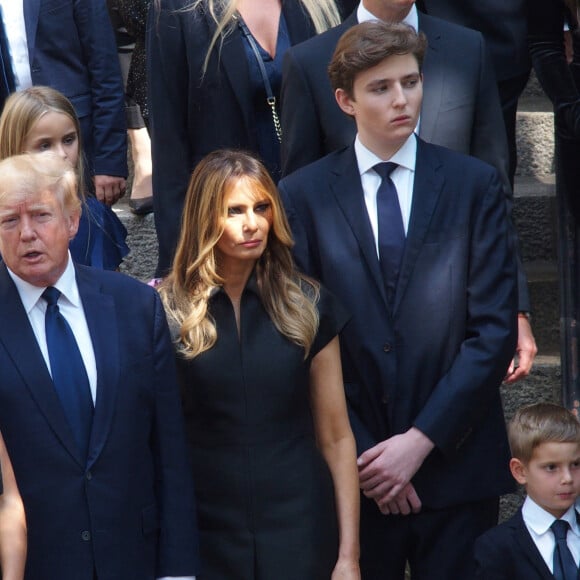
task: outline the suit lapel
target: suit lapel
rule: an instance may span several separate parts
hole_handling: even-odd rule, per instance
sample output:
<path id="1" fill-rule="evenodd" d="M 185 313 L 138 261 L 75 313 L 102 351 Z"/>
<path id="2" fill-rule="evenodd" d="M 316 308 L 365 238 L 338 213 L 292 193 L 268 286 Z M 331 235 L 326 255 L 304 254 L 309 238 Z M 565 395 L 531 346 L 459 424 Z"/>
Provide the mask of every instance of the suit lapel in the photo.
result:
<path id="1" fill-rule="evenodd" d="M 2 323 L 0 327 L 0 341 L 20 374 L 25 385 L 56 436 L 69 453 L 80 465 L 85 465 L 63 410 L 44 359 L 17 290 L 8 273 L 5 264 L 0 264 L 0 319 Z"/>
<path id="2" fill-rule="evenodd" d="M 95 412 L 87 462 L 88 469 L 96 461 L 104 446 L 111 426 L 119 383 L 120 361 L 120 349 L 116 310 L 114 300 L 110 295 L 102 293 L 100 287 L 95 287 L 95 281 L 91 271 L 77 267 L 76 272 L 77 282 L 94 350 L 97 370 L 97 382 Z"/>
<path id="3" fill-rule="evenodd" d="M 434 133 L 437 125 L 438 113 L 441 108 L 442 97 L 445 80 L 445 72 L 439 65 L 442 59 L 443 41 L 438 27 L 433 27 L 431 18 L 419 12 L 419 29 L 424 32 L 429 40 L 423 68 L 424 75 L 423 90 L 423 101 L 422 105 L 419 131 L 421 138 L 429 142 L 433 140 Z"/>
<path id="4" fill-rule="evenodd" d="M 376 246 L 365 203 L 360 176 L 353 145 L 352 145 L 337 154 L 336 169 L 333 170 L 330 181 L 330 188 L 337 202 L 357 241 L 374 283 L 376 284 L 385 304 L 387 304 L 385 290 L 376 250 Z"/>
<path id="5" fill-rule="evenodd" d="M 253 106 L 251 96 L 252 93 L 249 82 L 249 69 L 245 54 L 245 49 L 242 37 L 236 25 L 236 29 L 232 33 L 225 36 L 220 52 L 219 46 L 220 40 L 217 41 L 217 46 L 213 49 L 216 54 L 218 54 L 225 73 L 231 85 L 233 93 L 238 101 L 245 125 L 248 131 L 248 135 L 253 135 Z M 209 29 L 210 38 L 215 31 L 215 26 L 209 14 L 205 14 L 206 21 Z"/>
<path id="6" fill-rule="evenodd" d="M 27 40 L 29 59 L 31 67 L 35 52 L 36 32 L 38 26 L 41 0 L 23 0 L 23 6 L 25 25 Z"/>
<path id="7" fill-rule="evenodd" d="M 531 537 L 523 519 L 521 508 L 512 521 L 514 536 L 522 551 L 532 567 L 538 572 L 538 578 L 549 580 L 553 580 L 553 576 Z"/>
<path id="8" fill-rule="evenodd" d="M 432 148 L 417 138 L 417 153 L 412 205 L 408 230 L 393 307 L 393 314 L 396 312 L 407 287 L 427 232 L 444 183 L 444 179 L 440 164 Z"/>

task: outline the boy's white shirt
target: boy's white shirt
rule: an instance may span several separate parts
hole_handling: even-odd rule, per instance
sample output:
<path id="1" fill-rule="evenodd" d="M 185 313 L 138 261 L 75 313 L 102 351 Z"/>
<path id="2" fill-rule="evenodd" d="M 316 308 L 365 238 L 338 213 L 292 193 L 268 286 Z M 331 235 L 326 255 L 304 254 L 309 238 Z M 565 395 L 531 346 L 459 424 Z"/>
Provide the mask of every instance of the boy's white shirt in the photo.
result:
<path id="1" fill-rule="evenodd" d="M 550 527 L 556 518 L 551 514 L 542 508 L 532 499 L 528 496 L 524 502 L 522 509 L 522 514 L 524 522 L 535 544 L 551 572 L 553 573 L 553 557 L 555 545 L 555 539 Z M 576 564 L 578 567 L 580 560 L 580 527 L 577 521 L 576 506 L 572 505 L 561 519 L 568 521 L 570 525 L 570 530 L 567 536 L 567 543 Z"/>

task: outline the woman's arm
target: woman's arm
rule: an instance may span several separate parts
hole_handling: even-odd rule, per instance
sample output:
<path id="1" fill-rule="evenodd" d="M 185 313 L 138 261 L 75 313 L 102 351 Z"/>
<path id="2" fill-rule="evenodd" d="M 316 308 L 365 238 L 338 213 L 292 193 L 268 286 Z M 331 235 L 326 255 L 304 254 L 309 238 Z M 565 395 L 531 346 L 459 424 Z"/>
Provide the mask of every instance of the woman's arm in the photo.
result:
<path id="1" fill-rule="evenodd" d="M 310 382 L 312 405 L 318 445 L 329 467 L 334 484 L 340 541 L 339 550 L 339 557 L 332 576 L 332 580 L 345 579 L 360 579 L 359 560 L 359 491 L 355 441 L 350 426 L 347 414 L 341 367 L 338 336 L 313 357 L 310 372 Z"/>
<path id="2" fill-rule="evenodd" d="M 26 524 L 23 504 L 17 486 L 13 470 L 2 436 L 0 434 L 0 459 L 3 487 L 3 492 L 0 496 L 0 563 L 3 580 L 23 580 L 24 572 L 26 557 Z"/>

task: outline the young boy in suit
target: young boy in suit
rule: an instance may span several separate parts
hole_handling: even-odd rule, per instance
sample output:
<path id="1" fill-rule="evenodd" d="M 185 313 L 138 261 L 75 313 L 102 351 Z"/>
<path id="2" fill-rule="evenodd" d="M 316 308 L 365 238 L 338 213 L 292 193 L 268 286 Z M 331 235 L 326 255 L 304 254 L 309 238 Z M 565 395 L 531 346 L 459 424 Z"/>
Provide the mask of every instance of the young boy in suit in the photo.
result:
<path id="1" fill-rule="evenodd" d="M 563 407 L 547 403 L 539 403 L 519 409 L 510 424 L 508 435 L 512 452 L 510 467 L 514 479 L 526 489 L 527 497 L 521 509 L 509 520 L 483 534 L 475 543 L 476 578 L 490 580 L 526 580 L 545 579 L 570 580 L 578 578 L 578 564 L 580 556 L 580 527 L 575 507 L 580 485 L 580 424 L 574 415 Z"/>

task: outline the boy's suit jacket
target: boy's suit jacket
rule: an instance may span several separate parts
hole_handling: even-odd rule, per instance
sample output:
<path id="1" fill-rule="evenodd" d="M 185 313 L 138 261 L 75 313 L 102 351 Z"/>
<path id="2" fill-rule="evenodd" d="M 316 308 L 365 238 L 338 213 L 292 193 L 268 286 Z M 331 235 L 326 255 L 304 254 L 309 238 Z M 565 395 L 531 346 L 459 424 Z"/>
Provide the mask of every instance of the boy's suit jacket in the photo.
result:
<path id="1" fill-rule="evenodd" d="M 197 568 L 195 515 L 191 471 L 188 463 L 174 363 L 174 352 L 159 296 L 150 288 L 121 274 L 76 266 L 77 282 L 94 348 L 98 378 L 94 419 L 88 460 L 81 459 L 22 302 L 4 264 L 0 267 L 0 424 L 26 510 L 28 530 L 28 556 L 26 574 L 28 580 L 93 580 L 95 571 L 99 580 L 153 580 L 158 577 L 194 575 Z"/>
<path id="2" fill-rule="evenodd" d="M 295 240 L 294 254 L 299 268 L 316 278 L 338 296 L 353 316 L 341 334 L 343 371 L 351 421 L 359 453 L 393 435 L 415 426 L 432 440 L 436 446 L 413 480 L 424 507 L 438 508 L 496 496 L 514 487 L 508 469 L 509 453 L 499 392 L 499 387 L 514 351 L 516 335 L 516 285 L 513 255 L 509 246 L 505 208 L 497 172 L 482 162 L 418 140 L 417 160 L 411 217 L 392 315 L 388 309 L 374 240 L 363 198 L 361 182 L 353 146 L 337 151 L 281 180 L 280 186 Z"/>
<path id="3" fill-rule="evenodd" d="M 24 15 L 32 80 L 33 85 L 47 85 L 63 93 L 72 103 L 81 123 L 84 153 L 92 160 L 92 169 L 96 175 L 127 176 L 126 124 L 125 119 L 124 93 L 115 42 L 105 0 L 23 0 Z"/>
<path id="4" fill-rule="evenodd" d="M 475 543 L 474 550 L 476 565 L 475 579 L 480 580 L 553 580 L 554 578 L 532 539 L 527 529 L 520 509 L 513 517 L 482 535 Z"/>

